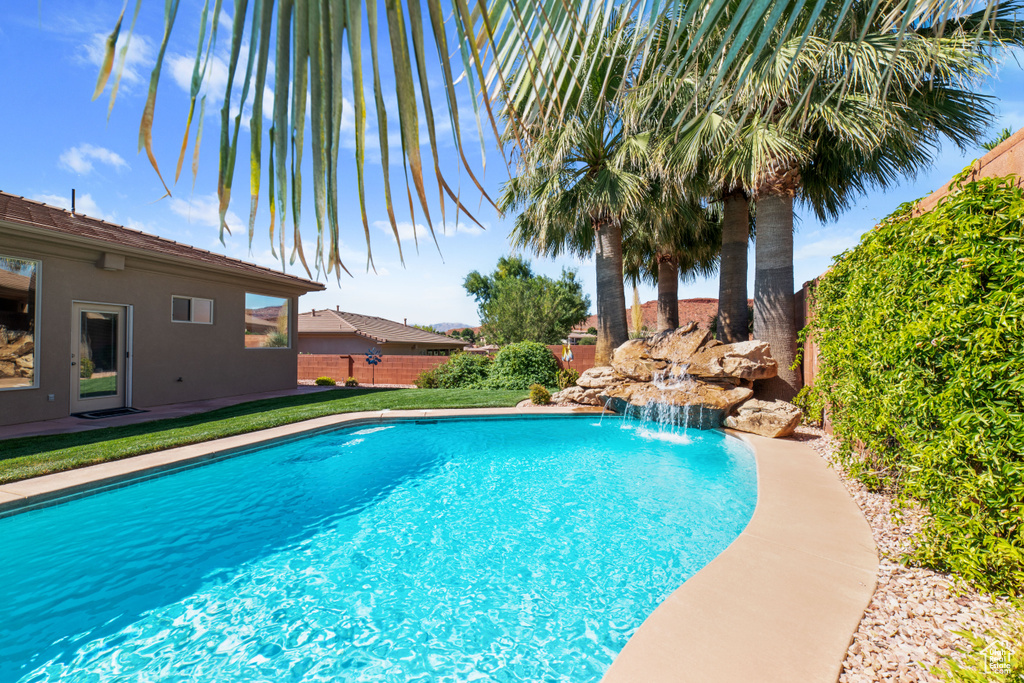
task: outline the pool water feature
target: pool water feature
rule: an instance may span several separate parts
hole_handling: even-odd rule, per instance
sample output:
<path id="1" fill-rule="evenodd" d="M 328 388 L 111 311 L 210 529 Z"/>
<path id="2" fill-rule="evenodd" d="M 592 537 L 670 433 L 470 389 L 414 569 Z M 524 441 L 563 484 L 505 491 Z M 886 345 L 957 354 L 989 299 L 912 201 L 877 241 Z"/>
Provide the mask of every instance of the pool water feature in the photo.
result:
<path id="1" fill-rule="evenodd" d="M 435 681 L 597 681 L 642 621 L 668 594 L 722 551 L 745 528 L 756 502 L 754 457 L 744 444 L 719 432 L 692 432 L 683 443 L 676 433 L 637 423 L 588 416 L 384 423 L 323 432 L 0 520 L 0 681 Z"/>

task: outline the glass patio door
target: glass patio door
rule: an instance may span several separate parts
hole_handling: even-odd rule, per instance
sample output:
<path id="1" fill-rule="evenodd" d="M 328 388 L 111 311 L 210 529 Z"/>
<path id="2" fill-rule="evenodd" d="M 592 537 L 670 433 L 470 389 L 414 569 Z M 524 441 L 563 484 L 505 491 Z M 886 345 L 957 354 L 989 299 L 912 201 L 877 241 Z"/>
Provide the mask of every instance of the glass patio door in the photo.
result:
<path id="1" fill-rule="evenodd" d="M 126 407 L 127 311 L 125 306 L 77 303 L 73 304 L 71 364 L 71 412 L 76 413 Z"/>

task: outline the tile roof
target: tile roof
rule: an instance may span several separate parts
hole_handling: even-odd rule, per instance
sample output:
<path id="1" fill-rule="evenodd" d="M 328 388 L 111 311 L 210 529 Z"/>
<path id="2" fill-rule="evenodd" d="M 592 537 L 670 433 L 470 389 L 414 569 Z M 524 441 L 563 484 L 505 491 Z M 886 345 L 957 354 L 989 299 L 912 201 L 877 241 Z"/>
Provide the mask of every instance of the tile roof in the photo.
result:
<path id="1" fill-rule="evenodd" d="M 327 309 L 299 314 L 298 334 L 309 333 L 323 334 L 334 333 L 344 333 L 357 334 L 374 340 L 380 343 L 392 343 L 397 342 L 457 346 L 467 346 L 469 342 L 422 330 L 396 322 L 378 317 Z"/>
<path id="2" fill-rule="evenodd" d="M 0 191 L 0 221 L 25 225 L 115 245 L 144 250 L 155 254 L 186 259 L 205 265 L 245 272 L 255 276 L 287 281 L 291 284 L 303 286 L 309 291 L 326 289 L 322 284 L 243 261 L 118 225 Z"/>

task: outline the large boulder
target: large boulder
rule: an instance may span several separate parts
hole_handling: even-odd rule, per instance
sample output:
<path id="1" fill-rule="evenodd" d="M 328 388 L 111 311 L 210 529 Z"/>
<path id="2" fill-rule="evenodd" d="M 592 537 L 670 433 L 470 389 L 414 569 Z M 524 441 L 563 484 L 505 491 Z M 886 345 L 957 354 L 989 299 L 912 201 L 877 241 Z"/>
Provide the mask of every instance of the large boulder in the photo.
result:
<path id="1" fill-rule="evenodd" d="M 617 375 L 611 366 L 595 366 L 583 372 L 578 379 L 576 383 L 578 386 L 586 388 L 603 388 L 623 381 L 623 377 Z"/>
<path id="2" fill-rule="evenodd" d="M 651 359 L 663 360 L 677 364 L 685 364 L 708 342 L 710 335 L 708 331 L 697 328 L 696 324 L 692 322 L 675 330 L 659 333 L 648 340 L 648 349 L 647 354 Z"/>
<path id="3" fill-rule="evenodd" d="M 752 399 L 740 405 L 735 414 L 727 417 L 725 421 L 726 427 L 771 438 L 778 438 L 791 435 L 802 419 L 802 411 L 792 404 L 781 400 L 767 401 Z"/>
<path id="4" fill-rule="evenodd" d="M 628 341 L 616 348 L 613 352 L 611 360 L 611 366 L 617 374 L 633 380 L 643 382 L 651 381 L 655 373 L 665 369 L 668 363 L 658 360 L 652 360 L 648 353 L 649 349 L 645 339 L 634 339 Z"/>
<path id="5" fill-rule="evenodd" d="M 691 358 L 687 370 L 688 374 L 702 378 L 722 378 L 729 377 L 742 380 L 754 380 L 771 378 L 777 376 L 778 368 L 775 359 L 771 356 L 769 344 L 758 339 L 730 344 L 724 344 L 703 349 Z"/>
<path id="6" fill-rule="evenodd" d="M 601 393 L 601 389 L 595 388 L 587 388 L 579 386 L 573 386 L 567 388 L 552 395 L 551 400 L 555 403 L 575 403 L 583 405 L 588 405 L 601 406 L 604 402 L 600 399 Z"/>

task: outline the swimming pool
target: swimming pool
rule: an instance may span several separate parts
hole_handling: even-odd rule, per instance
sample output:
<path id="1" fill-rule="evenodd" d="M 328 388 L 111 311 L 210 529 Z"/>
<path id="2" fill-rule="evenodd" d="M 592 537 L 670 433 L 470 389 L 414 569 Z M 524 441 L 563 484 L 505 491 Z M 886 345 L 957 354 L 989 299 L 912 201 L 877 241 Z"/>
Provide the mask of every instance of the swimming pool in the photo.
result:
<path id="1" fill-rule="evenodd" d="M 77 500 L 0 519 L 0 681 L 261 681 L 494 680 L 597 681 L 636 628 L 669 593 L 723 550 L 748 523 L 756 501 L 755 460 L 745 445 L 718 432 L 667 433 L 649 430 L 641 423 L 572 417 L 397 422 L 326 431 Z"/>

